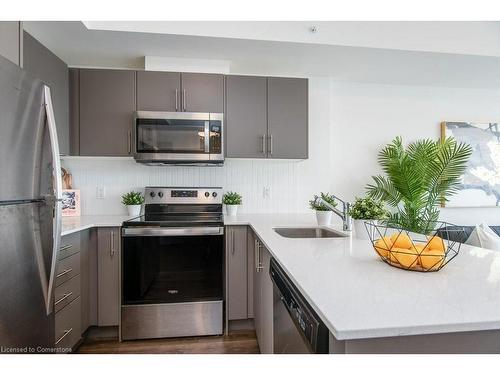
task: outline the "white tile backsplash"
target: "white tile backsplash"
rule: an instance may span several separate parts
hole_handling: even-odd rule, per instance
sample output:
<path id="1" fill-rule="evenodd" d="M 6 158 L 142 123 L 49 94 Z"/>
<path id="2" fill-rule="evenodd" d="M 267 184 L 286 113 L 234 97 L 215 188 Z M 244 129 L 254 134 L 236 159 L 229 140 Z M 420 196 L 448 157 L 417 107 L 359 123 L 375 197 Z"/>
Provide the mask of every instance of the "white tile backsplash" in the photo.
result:
<path id="1" fill-rule="evenodd" d="M 71 157 L 63 159 L 62 164 L 73 176 L 73 188 L 81 190 L 82 215 L 122 214 L 126 211 L 120 200 L 121 195 L 130 190 L 136 190 L 143 191 L 144 186 L 184 186 L 188 187 L 205 186 L 222 186 L 225 191 L 232 190 L 239 192 L 243 197 L 242 212 L 260 213 L 275 212 L 292 212 L 305 211 L 307 206 L 306 198 L 302 199 L 298 198 L 300 192 L 297 175 L 300 161 L 272 160 L 242 160 L 234 159 L 226 160 L 223 167 L 212 167 L 150 166 L 139 164 L 130 158 L 99 158 Z M 98 200 L 96 196 L 98 187 L 105 187 L 105 198 Z M 271 189 L 269 198 L 264 198 L 264 187 Z"/>

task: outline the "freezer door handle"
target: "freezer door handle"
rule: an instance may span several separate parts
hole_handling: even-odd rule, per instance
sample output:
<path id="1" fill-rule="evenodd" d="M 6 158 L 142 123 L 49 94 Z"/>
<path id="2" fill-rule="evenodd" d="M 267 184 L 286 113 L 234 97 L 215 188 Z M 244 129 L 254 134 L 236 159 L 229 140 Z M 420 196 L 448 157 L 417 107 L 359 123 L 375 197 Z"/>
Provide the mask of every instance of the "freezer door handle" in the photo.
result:
<path id="1" fill-rule="evenodd" d="M 54 193 L 54 201 L 53 236 L 53 243 L 51 260 L 46 298 L 46 311 L 47 315 L 51 314 L 54 307 L 52 302 L 54 293 L 55 275 L 60 244 L 61 232 L 62 184 L 60 158 L 56 125 L 49 86 L 44 86 L 44 102 L 51 147 L 52 158 Z"/>

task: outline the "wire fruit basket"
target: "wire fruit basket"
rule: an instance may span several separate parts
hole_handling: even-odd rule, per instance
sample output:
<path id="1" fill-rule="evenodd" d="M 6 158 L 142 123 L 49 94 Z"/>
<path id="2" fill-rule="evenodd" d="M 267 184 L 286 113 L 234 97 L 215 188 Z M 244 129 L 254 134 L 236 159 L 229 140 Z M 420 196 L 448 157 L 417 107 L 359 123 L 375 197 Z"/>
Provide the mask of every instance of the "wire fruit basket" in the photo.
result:
<path id="1" fill-rule="evenodd" d="M 371 222 L 365 222 L 365 226 L 373 246 L 376 252 L 384 262 L 394 267 L 406 270 L 424 272 L 435 272 L 440 270 L 454 258 L 458 255 L 462 243 L 466 240 L 467 236 L 463 227 L 444 222 L 438 222 L 430 223 L 429 227 L 433 229 L 424 234 L 412 232 L 403 228 L 386 224 Z"/>

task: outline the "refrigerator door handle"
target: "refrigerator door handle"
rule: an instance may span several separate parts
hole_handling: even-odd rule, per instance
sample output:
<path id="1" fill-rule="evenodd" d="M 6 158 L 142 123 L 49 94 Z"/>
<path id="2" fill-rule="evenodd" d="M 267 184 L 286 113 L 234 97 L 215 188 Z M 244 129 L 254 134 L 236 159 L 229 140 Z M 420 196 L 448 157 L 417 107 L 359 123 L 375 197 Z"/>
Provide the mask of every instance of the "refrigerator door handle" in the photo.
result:
<path id="1" fill-rule="evenodd" d="M 54 196 L 55 200 L 54 205 L 53 234 L 53 244 L 50 271 L 49 273 L 48 288 L 46 296 L 46 308 L 47 316 L 51 314 L 54 307 L 52 302 L 54 293 L 55 274 L 60 243 L 61 234 L 61 230 L 62 183 L 60 157 L 54 113 L 52 103 L 50 89 L 48 86 L 44 86 L 44 102 L 51 147 L 53 172 L 54 190 Z"/>

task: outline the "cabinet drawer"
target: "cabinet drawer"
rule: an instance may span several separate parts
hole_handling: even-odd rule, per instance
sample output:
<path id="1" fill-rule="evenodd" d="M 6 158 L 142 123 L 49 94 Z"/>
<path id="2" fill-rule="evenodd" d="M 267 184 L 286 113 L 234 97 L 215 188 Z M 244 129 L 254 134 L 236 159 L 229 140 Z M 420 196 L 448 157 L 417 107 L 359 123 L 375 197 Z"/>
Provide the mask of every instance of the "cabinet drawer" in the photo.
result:
<path id="1" fill-rule="evenodd" d="M 80 252 L 80 233 L 74 233 L 61 237 L 61 245 L 59 249 L 58 260 L 64 259 L 76 253 Z"/>
<path id="2" fill-rule="evenodd" d="M 81 315 L 81 301 L 79 296 L 55 315 L 55 346 L 61 348 L 71 348 L 77 344 L 81 337 L 80 333 Z"/>
<path id="3" fill-rule="evenodd" d="M 56 273 L 56 280 L 55 284 L 57 288 L 59 286 L 75 276 L 80 274 L 80 253 L 76 253 L 58 262 Z"/>
<path id="4" fill-rule="evenodd" d="M 80 296 L 80 275 L 77 275 L 55 288 L 55 309 L 56 313 L 62 309 L 75 299 Z"/>

